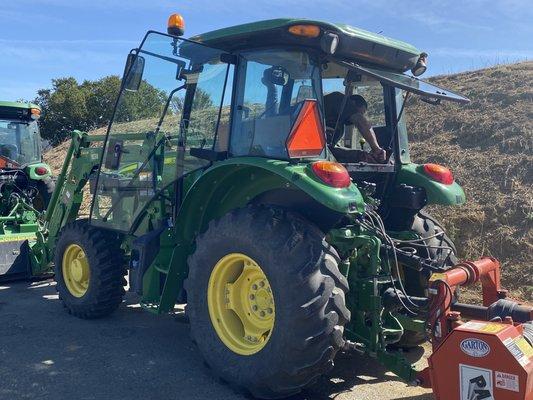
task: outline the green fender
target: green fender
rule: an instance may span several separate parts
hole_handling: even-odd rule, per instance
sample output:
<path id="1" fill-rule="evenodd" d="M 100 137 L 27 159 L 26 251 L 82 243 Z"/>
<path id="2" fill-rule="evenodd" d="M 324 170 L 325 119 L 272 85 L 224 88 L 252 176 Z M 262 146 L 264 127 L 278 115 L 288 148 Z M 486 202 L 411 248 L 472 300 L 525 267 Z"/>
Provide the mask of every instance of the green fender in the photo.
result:
<path id="1" fill-rule="evenodd" d="M 331 209 L 341 213 L 354 213 L 364 211 L 364 203 L 362 195 L 354 184 L 346 188 L 333 188 L 320 181 L 313 173 L 309 163 L 291 163 L 284 161 L 253 157 L 238 157 L 215 163 L 198 177 L 190 177 L 193 181 L 187 191 L 179 212 L 174 229 L 175 246 L 172 253 L 169 269 L 160 302 L 159 313 L 171 310 L 188 271 L 186 261 L 194 249 L 194 240 L 199 233 L 206 229 L 209 221 L 221 217 L 231 210 L 243 206 L 260 194 L 273 189 L 302 190 L 318 202 Z"/>
<path id="2" fill-rule="evenodd" d="M 243 206 L 256 196 L 269 190 L 282 188 L 302 190 L 318 202 L 331 209 L 341 213 L 352 213 L 364 211 L 364 204 L 362 196 L 356 186 L 352 184 L 347 188 L 333 188 L 325 184 L 316 177 L 312 171 L 309 163 L 292 164 L 284 161 L 253 157 L 242 157 L 229 159 L 215 164 L 207 170 L 195 181 L 187 192 L 181 207 L 177 225 L 183 229 L 184 238 L 193 238 L 206 223 L 212 219 L 220 217 L 235 208 Z"/>
<path id="3" fill-rule="evenodd" d="M 403 183 L 412 186 L 421 187 L 425 189 L 427 197 L 428 204 L 453 205 L 461 205 L 466 201 L 465 194 L 461 186 L 455 181 L 450 185 L 446 185 L 433 180 L 424 173 L 422 165 L 411 163 L 402 165 L 396 179 L 396 186 Z"/>
<path id="4" fill-rule="evenodd" d="M 41 163 L 35 163 L 28 165 L 25 167 L 25 171 L 31 180 L 44 180 L 44 179 L 49 177 L 52 175 L 50 166 L 48 164 L 40 162 Z M 42 175 L 38 175 L 35 171 L 37 167 L 42 167 L 46 168 L 47 172 L 46 174 Z"/>

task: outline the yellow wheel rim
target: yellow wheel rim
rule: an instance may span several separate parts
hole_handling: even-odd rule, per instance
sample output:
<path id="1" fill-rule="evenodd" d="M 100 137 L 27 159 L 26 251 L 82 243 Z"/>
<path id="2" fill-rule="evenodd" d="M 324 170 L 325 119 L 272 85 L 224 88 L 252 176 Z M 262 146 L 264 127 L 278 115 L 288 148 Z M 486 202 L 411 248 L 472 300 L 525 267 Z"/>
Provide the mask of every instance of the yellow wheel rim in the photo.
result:
<path id="1" fill-rule="evenodd" d="M 72 295 L 76 297 L 82 297 L 87 291 L 89 286 L 90 272 L 89 262 L 83 249 L 78 244 L 71 244 L 65 249 L 62 260 L 62 272 L 64 281 L 67 288 Z"/>
<path id="2" fill-rule="evenodd" d="M 210 319 L 221 341 L 232 351 L 241 355 L 250 355 L 258 352 L 265 347 L 272 333 L 275 319 L 275 308 L 274 299 L 269 281 L 260 266 L 252 259 L 244 254 L 236 253 L 231 253 L 220 259 L 214 267 L 209 280 L 207 297 Z"/>

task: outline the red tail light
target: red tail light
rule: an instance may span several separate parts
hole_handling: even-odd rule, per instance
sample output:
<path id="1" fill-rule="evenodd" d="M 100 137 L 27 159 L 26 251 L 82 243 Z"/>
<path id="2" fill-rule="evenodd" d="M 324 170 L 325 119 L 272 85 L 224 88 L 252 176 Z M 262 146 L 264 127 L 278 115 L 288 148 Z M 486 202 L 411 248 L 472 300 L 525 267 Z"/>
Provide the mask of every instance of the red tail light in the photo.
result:
<path id="1" fill-rule="evenodd" d="M 450 185 L 454 182 L 454 178 L 452 172 L 447 168 L 443 166 L 437 164 L 433 164 L 429 163 L 430 164 L 424 164 L 423 167 L 424 173 L 434 180 L 438 182 L 446 185 Z"/>
<path id="2" fill-rule="evenodd" d="M 35 173 L 40 176 L 46 175 L 48 173 L 48 169 L 44 167 L 40 166 L 35 168 Z"/>
<path id="3" fill-rule="evenodd" d="M 321 180 L 328 185 L 337 188 L 341 188 L 348 187 L 351 182 L 349 174 L 345 167 L 339 163 L 327 161 L 318 161 L 311 164 L 312 169 L 315 175 Z"/>
<path id="4" fill-rule="evenodd" d="M 321 154 L 325 146 L 326 142 L 321 119 L 318 107 L 317 101 L 308 99 L 304 101 L 297 118 L 292 128 L 286 143 L 289 158 L 315 157 Z"/>

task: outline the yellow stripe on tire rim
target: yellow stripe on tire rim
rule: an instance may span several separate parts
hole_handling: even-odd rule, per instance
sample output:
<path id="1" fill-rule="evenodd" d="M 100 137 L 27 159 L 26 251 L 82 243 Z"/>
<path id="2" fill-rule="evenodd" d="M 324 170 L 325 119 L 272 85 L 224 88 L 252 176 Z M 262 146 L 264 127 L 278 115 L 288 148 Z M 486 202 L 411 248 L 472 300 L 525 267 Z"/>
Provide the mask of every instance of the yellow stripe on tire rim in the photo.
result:
<path id="1" fill-rule="evenodd" d="M 253 355 L 265 347 L 272 333 L 275 319 L 275 308 L 274 299 L 269 281 L 260 266 L 252 259 L 245 254 L 237 253 L 230 253 L 219 260 L 210 275 L 207 296 L 210 319 L 221 341 L 232 351 L 241 355 Z"/>
<path id="2" fill-rule="evenodd" d="M 72 295 L 79 298 L 85 295 L 89 287 L 90 271 L 89 263 L 83 249 L 78 244 L 71 244 L 65 249 L 62 260 L 62 269 L 63 279 L 67 288 Z"/>

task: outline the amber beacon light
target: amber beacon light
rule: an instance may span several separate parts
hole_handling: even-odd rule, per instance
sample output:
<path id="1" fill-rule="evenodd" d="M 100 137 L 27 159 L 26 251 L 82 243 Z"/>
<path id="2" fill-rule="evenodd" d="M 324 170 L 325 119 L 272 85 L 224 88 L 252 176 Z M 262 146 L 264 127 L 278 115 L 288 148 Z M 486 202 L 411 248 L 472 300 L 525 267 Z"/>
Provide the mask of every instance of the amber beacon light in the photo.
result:
<path id="1" fill-rule="evenodd" d="M 170 35 L 176 36 L 180 36 L 184 35 L 185 25 L 184 19 L 183 18 L 180 14 L 176 13 L 171 15 L 170 16 L 168 20 L 167 29 L 167 33 Z"/>

